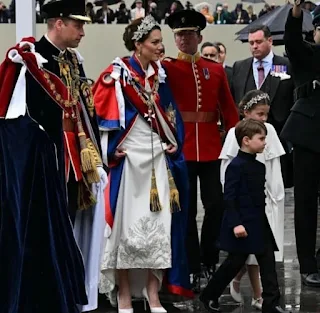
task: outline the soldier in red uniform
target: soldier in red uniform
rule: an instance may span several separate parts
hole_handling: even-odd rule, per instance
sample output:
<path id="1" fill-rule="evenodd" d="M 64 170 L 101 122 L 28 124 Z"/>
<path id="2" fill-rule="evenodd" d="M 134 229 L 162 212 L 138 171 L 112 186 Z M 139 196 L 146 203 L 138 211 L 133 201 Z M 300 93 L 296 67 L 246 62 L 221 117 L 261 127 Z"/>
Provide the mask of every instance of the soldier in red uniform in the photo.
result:
<path id="1" fill-rule="evenodd" d="M 177 59 L 165 58 L 164 64 L 175 99 L 181 112 L 185 127 L 185 139 L 184 152 L 188 165 L 190 188 L 190 199 L 187 246 L 190 272 L 193 276 L 194 291 L 199 291 L 199 284 L 201 268 L 201 263 L 210 271 L 215 271 L 215 266 L 219 260 L 219 251 L 216 247 L 216 243 L 219 232 L 223 208 L 222 197 L 222 189 L 220 181 L 220 161 L 218 160 L 222 146 L 218 127 L 219 111 L 224 118 L 226 131 L 234 126 L 239 119 L 237 110 L 228 86 L 227 79 L 222 65 L 214 61 L 200 57 L 198 46 L 202 40 L 201 31 L 206 27 L 206 20 L 202 14 L 191 10 L 182 10 L 170 16 L 168 22 L 173 31 L 176 44 L 179 50 Z M 198 176 L 200 180 L 201 198 L 205 211 L 205 215 L 202 227 L 201 238 L 201 247 L 199 243 L 196 218 L 197 214 L 197 182 Z"/>

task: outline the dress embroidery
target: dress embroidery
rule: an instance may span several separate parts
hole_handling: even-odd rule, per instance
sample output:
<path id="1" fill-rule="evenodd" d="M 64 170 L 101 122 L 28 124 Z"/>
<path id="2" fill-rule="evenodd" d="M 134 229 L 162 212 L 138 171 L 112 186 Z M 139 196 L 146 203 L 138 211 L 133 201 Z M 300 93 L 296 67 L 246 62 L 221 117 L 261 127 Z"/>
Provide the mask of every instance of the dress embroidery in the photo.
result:
<path id="1" fill-rule="evenodd" d="M 109 253 L 107 263 L 105 264 L 106 268 L 128 269 L 133 268 L 139 268 L 162 269 L 171 267 L 171 245 L 169 236 L 166 234 L 164 225 L 159 223 L 157 219 L 152 219 L 149 217 L 143 217 L 127 231 L 129 235 L 126 239 L 120 239 L 119 247 Z"/>

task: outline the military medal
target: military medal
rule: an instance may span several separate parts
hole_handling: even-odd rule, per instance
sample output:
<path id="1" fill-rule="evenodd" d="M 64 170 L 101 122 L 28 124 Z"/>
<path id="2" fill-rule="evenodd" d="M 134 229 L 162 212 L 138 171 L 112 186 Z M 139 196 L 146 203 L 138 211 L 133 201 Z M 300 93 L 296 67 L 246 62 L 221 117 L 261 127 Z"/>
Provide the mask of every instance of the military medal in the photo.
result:
<path id="1" fill-rule="evenodd" d="M 210 79 L 210 74 L 208 68 L 203 68 L 203 71 L 205 79 L 208 80 Z"/>

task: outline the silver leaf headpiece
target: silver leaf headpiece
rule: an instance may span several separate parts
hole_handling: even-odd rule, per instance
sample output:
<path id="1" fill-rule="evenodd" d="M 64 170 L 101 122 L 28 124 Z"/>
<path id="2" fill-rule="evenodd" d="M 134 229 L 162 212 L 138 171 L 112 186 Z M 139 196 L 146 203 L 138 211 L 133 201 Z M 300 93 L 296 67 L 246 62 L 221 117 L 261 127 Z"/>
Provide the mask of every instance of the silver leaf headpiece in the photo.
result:
<path id="1" fill-rule="evenodd" d="M 265 99 L 270 100 L 269 95 L 267 93 L 263 93 L 263 94 L 257 96 L 253 98 L 245 104 L 243 108 L 244 110 L 248 110 L 255 104 L 256 104 L 262 100 L 264 100 Z"/>
<path id="2" fill-rule="evenodd" d="M 160 27 L 160 26 L 156 21 L 152 15 L 147 15 L 142 21 L 140 25 L 138 27 L 137 31 L 135 31 L 133 36 L 132 39 L 136 41 L 140 40 L 143 36 L 149 33 L 153 28 L 157 26 Z"/>

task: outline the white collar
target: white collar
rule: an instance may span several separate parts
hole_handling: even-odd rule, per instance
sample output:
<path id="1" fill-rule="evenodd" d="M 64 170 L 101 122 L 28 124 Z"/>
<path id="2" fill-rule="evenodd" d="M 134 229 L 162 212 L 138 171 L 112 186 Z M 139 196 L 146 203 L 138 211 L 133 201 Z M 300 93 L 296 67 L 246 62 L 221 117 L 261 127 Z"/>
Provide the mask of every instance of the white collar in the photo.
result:
<path id="1" fill-rule="evenodd" d="M 149 63 L 147 70 L 145 72 L 146 78 L 149 78 L 155 74 L 155 71 L 152 65 Z"/>
<path id="2" fill-rule="evenodd" d="M 47 32 L 45 35 L 44 35 L 47 41 L 57 49 L 61 52 L 64 52 L 66 50 L 62 50 L 53 43 L 48 36 Z"/>
<path id="3" fill-rule="evenodd" d="M 272 64 L 273 62 L 274 54 L 272 50 L 271 50 L 267 56 L 261 60 L 259 60 L 256 58 L 253 59 L 253 62 L 256 63 L 261 61 L 267 63 Z"/>

